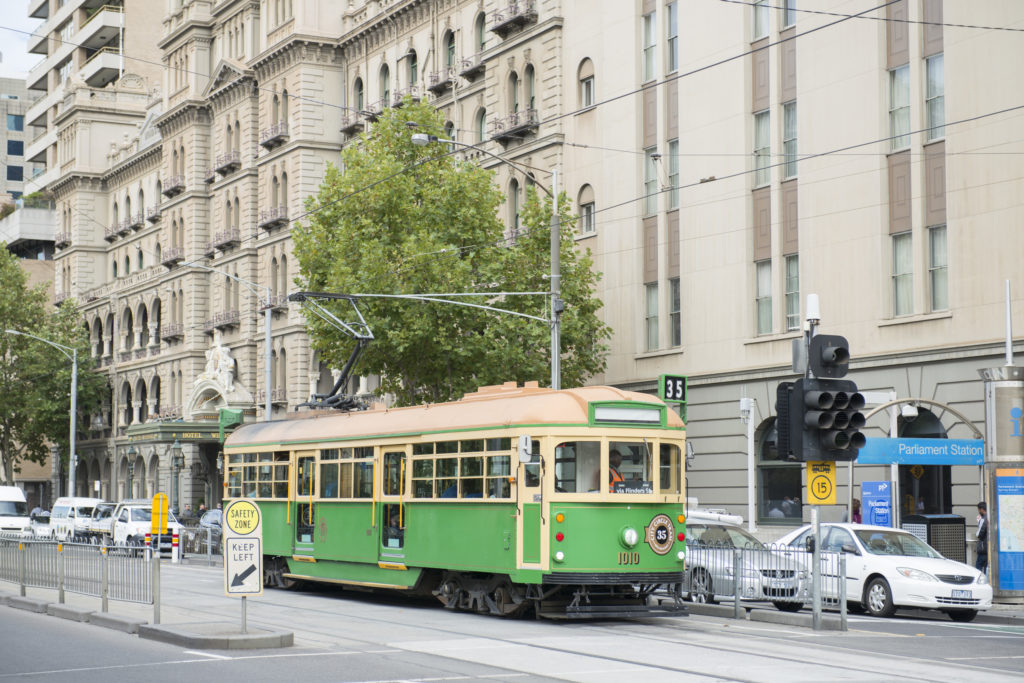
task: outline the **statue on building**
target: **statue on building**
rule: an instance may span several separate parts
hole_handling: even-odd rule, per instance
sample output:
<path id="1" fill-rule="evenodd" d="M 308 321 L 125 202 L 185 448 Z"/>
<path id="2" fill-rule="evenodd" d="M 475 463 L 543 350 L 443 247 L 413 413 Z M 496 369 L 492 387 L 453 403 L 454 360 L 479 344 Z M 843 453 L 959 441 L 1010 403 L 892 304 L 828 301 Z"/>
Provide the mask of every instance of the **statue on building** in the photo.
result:
<path id="1" fill-rule="evenodd" d="M 198 380 L 209 380 L 218 382 L 222 386 L 224 391 L 229 393 L 234 390 L 235 360 L 232 356 L 230 349 L 222 345 L 219 333 L 216 333 L 212 347 L 205 352 L 207 361 L 203 372 Z"/>

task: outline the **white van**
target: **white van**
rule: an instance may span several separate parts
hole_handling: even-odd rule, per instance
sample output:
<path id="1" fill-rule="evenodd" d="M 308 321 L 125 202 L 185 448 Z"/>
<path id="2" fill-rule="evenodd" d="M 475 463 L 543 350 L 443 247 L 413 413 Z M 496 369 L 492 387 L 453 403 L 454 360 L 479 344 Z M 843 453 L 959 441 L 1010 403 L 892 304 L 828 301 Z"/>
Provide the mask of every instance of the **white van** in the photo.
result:
<path id="1" fill-rule="evenodd" d="M 32 535 L 31 524 L 27 503 L 23 490 L 16 486 L 0 486 L 0 533 L 24 536 Z"/>
<path id="2" fill-rule="evenodd" d="M 105 501 L 99 498 L 77 497 L 61 497 L 55 501 L 50 517 L 50 524 L 54 535 L 57 540 L 64 541 L 84 540 L 88 534 L 93 509 L 96 505 Z"/>

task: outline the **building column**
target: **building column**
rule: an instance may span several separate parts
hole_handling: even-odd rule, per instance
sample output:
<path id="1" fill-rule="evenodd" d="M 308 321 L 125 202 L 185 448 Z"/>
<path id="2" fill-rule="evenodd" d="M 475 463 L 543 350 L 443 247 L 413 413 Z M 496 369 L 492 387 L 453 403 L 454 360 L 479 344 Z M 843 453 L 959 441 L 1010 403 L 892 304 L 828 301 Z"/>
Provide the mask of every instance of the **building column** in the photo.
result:
<path id="1" fill-rule="evenodd" d="M 140 400 L 132 400 L 132 424 L 137 424 L 140 420 L 140 411 L 142 403 Z"/>
<path id="2" fill-rule="evenodd" d="M 155 322 L 149 325 L 149 339 L 148 346 L 151 347 L 158 345 L 159 341 L 158 336 L 158 328 Z"/>

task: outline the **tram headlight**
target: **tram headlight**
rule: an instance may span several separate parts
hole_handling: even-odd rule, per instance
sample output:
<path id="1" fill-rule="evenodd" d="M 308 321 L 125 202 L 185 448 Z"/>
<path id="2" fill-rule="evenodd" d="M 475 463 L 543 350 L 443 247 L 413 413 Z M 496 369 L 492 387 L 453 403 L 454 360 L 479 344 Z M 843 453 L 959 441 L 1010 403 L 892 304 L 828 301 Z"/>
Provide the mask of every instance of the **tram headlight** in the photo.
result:
<path id="1" fill-rule="evenodd" d="M 627 548 L 632 548 L 636 546 L 639 540 L 639 535 L 636 529 L 632 527 L 626 527 L 621 530 L 620 542 Z"/>
<path id="2" fill-rule="evenodd" d="M 682 562 L 685 558 L 685 550 L 681 550 L 677 552 L 677 559 Z"/>
<path id="3" fill-rule="evenodd" d="M 554 557 L 555 561 L 560 563 L 564 562 L 564 552 L 560 551 L 557 551 L 554 555 Z"/>

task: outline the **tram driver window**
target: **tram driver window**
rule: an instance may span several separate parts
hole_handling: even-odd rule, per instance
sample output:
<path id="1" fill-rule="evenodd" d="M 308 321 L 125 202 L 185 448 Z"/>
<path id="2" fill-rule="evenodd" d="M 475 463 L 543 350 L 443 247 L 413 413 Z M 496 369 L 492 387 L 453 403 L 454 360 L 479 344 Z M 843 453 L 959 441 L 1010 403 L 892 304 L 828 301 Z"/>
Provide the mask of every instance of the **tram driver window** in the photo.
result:
<path id="1" fill-rule="evenodd" d="M 609 469 L 607 477 L 607 490 L 614 493 L 653 493 L 653 487 L 651 461 L 651 449 L 647 442 L 629 442 L 611 441 L 609 445 Z"/>
<path id="2" fill-rule="evenodd" d="M 538 487 L 540 484 L 540 462 L 541 458 L 540 449 L 540 439 L 534 436 L 531 440 L 531 463 L 526 463 L 523 465 L 524 473 L 524 483 L 526 487 Z"/>
<path id="3" fill-rule="evenodd" d="M 594 441 L 576 441 L 557 444 L 555 448 L 555 490 L 559 492 L 578 493 L 588 492 L 593 493 L 599 490 L 594 484 L 597 480 L 600 469 L 600 442 Z"/>

